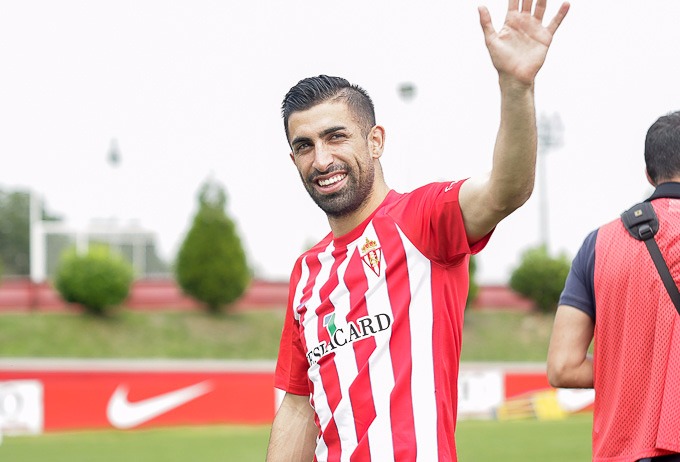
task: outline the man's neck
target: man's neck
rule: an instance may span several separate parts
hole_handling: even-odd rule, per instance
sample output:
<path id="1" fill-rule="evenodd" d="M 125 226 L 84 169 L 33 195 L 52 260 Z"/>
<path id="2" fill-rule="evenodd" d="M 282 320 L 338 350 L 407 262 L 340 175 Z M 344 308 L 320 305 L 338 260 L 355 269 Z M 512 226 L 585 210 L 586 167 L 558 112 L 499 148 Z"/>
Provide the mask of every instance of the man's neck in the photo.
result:
<path id="1" fill-rule="evenodd" d="M 376 188 L 359 208 L 350 214 L 339 217 L 328 216 L 328 220 L 332 233 L 335 238 L 345 235 L 357 227 L 371 215 L 380 205 L 384 200 L 389 192 L 388 186 L 384 182 L 381 186 Z"/>

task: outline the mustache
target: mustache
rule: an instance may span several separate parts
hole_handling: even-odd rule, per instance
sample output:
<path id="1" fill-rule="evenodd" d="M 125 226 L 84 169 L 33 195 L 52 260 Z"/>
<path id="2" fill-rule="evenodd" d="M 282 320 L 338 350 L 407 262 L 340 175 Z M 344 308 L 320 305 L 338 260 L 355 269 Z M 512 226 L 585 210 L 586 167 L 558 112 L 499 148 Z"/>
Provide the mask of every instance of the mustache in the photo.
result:
<path id="1" fill-rule="evenodd" d="M 315 169 L 308 175 L 307 180 L 309 182 L 315 182 L 318 177 L 328 175 L 338 171 L 343 171 L 348 172 L 349 170 L 345 164 L 337 164 L 333 163 L 329 168 L 324 171 L 320 171 Z"/>

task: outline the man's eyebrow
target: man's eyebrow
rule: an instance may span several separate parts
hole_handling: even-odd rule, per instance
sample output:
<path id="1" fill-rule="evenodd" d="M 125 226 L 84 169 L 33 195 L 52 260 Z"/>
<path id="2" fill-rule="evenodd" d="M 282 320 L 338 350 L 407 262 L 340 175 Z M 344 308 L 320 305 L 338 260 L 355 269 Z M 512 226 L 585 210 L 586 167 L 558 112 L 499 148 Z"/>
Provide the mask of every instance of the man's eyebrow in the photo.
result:
<path id="1" fill-rule="evenodd" d="M 321 132 L 320 135 L 322 137 L 326 136 L 332 133 L 346 129 L 346 127 L 342 126 L 335 126 L 326 129 Z"/>
<path id="2" fill-rule="evenodd" d="M 346 126 L 334 126 L 326 129 L 319 133 L 319 137 L 324 137 L 330 134 L 346 129 Z M 291 142 L 291 147 L 302 142 L 310 142 L 312 138 L 301 136 L 299 136 L 294 138 Z"/>
<path id="3" fill-rule="evenodd" d="M 311 140 L 311 138 L 307 137 L 302 137 L 298 136 L 291 141 L 291 146 L 293 146 L 302 142 L 310 142 Z"/>

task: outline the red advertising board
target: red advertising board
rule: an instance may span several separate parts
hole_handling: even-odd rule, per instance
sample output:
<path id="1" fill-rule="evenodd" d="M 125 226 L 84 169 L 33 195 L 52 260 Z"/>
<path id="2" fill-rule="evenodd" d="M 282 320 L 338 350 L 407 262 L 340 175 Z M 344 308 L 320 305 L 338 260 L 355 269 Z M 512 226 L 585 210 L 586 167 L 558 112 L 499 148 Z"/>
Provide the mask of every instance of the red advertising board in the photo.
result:
<path id="1" fill-rule="evenodd" d="M 221 363 L 205 367 L 183 363 L 144 363 L 126 362 L 128 370 L 123 370 L 124 364 L 85 361 L 78 364 L 44 364 L 42 368 L 37 364 L 24 362 L 18 366 L 0 368 L 0 396 L 13 383 L 36 383 L 42 387 L 42 418 L 44 431 L 82 429 L 116 428 L 123 429 L 156 426 L 228 423 L 245 424 L 266 424 L 272 421 L 275 411 L 275 395 L 273 385 L 273 366 L 269 364 L 256 365 L 245 363 Z M 12 399 L 7 398 L 17 422 L 21 421 L 21 413 L 26 401 L 23 396 L 25 388 L 14 387 Z"/>
<path id="2" fill-rule="evenodd" d="M 0 359 L 0 432 L 7 434 L 20 434 L 83 429 L 130 429 L 160 426 L 223 424 L 268 424 L 272 422 L 276 406 L 273 362 L 85 360 L 22 360 Z M 518 409 L 529 408 L 529 412 L 522 411 L 522 415 L 534 415 L 540 398 L 543 407 L 553 415 L 586 409 L 592 404 L 593 394 L 564 394 L 567 390 L 553 390 L 548 383 L 544 364 L 462 363 L 459 380 L 459 419 L 499 417 L 499 409 L 509 416 Z M 546 408 L 546 391 L 550 396 L 550 408 Z"/>

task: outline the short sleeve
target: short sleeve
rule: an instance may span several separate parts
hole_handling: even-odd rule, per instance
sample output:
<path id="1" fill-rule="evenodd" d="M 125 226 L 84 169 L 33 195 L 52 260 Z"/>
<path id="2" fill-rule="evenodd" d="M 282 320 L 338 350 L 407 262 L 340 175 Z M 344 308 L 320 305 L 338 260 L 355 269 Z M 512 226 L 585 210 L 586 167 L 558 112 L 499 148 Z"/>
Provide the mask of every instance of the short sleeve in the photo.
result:
<path id="1" fill-rule="evenodd" d="M 566 281 L 564 289 L 560 297 L 559 305 L 568 305 L 583 311 L 595 320 L 594 274 L 595 260 L 595 245 L 597 237 L 597 229 L 588 235 L 572 262 L 571 268 Z"/>
<path id="2" fill-rule="evenodd" d="M 445 265 L 454 265 L 462 261 L 467 254 L 475 254 L 485 247 L 490 237 L 491 232 L 472 245 L 469 244 L 459 203 L 459 192 L 464 180 L 445 183 L 431 183 L 404 195 L 403 199 L 392 208 L 390 214 L 400 226 L 408 238 L 418 247 L 421 252 L 433 261 Z"/>
<path id="3" fill-rule="evenodd" d="M 299 279 L 299 272 L 296 264 L 296 269 L 291 277 L 291 287 L 289 295 L 281 338 L 278 357 L 275 372 L 275 387 L 290 393 L 300 395 L 310 395 L 308 376 L 308 364 L 305 352 L 300 336 L 300 326 L 294 315 L 293 298 L 292 288 L 294 287 L 293 281 Z"/>

